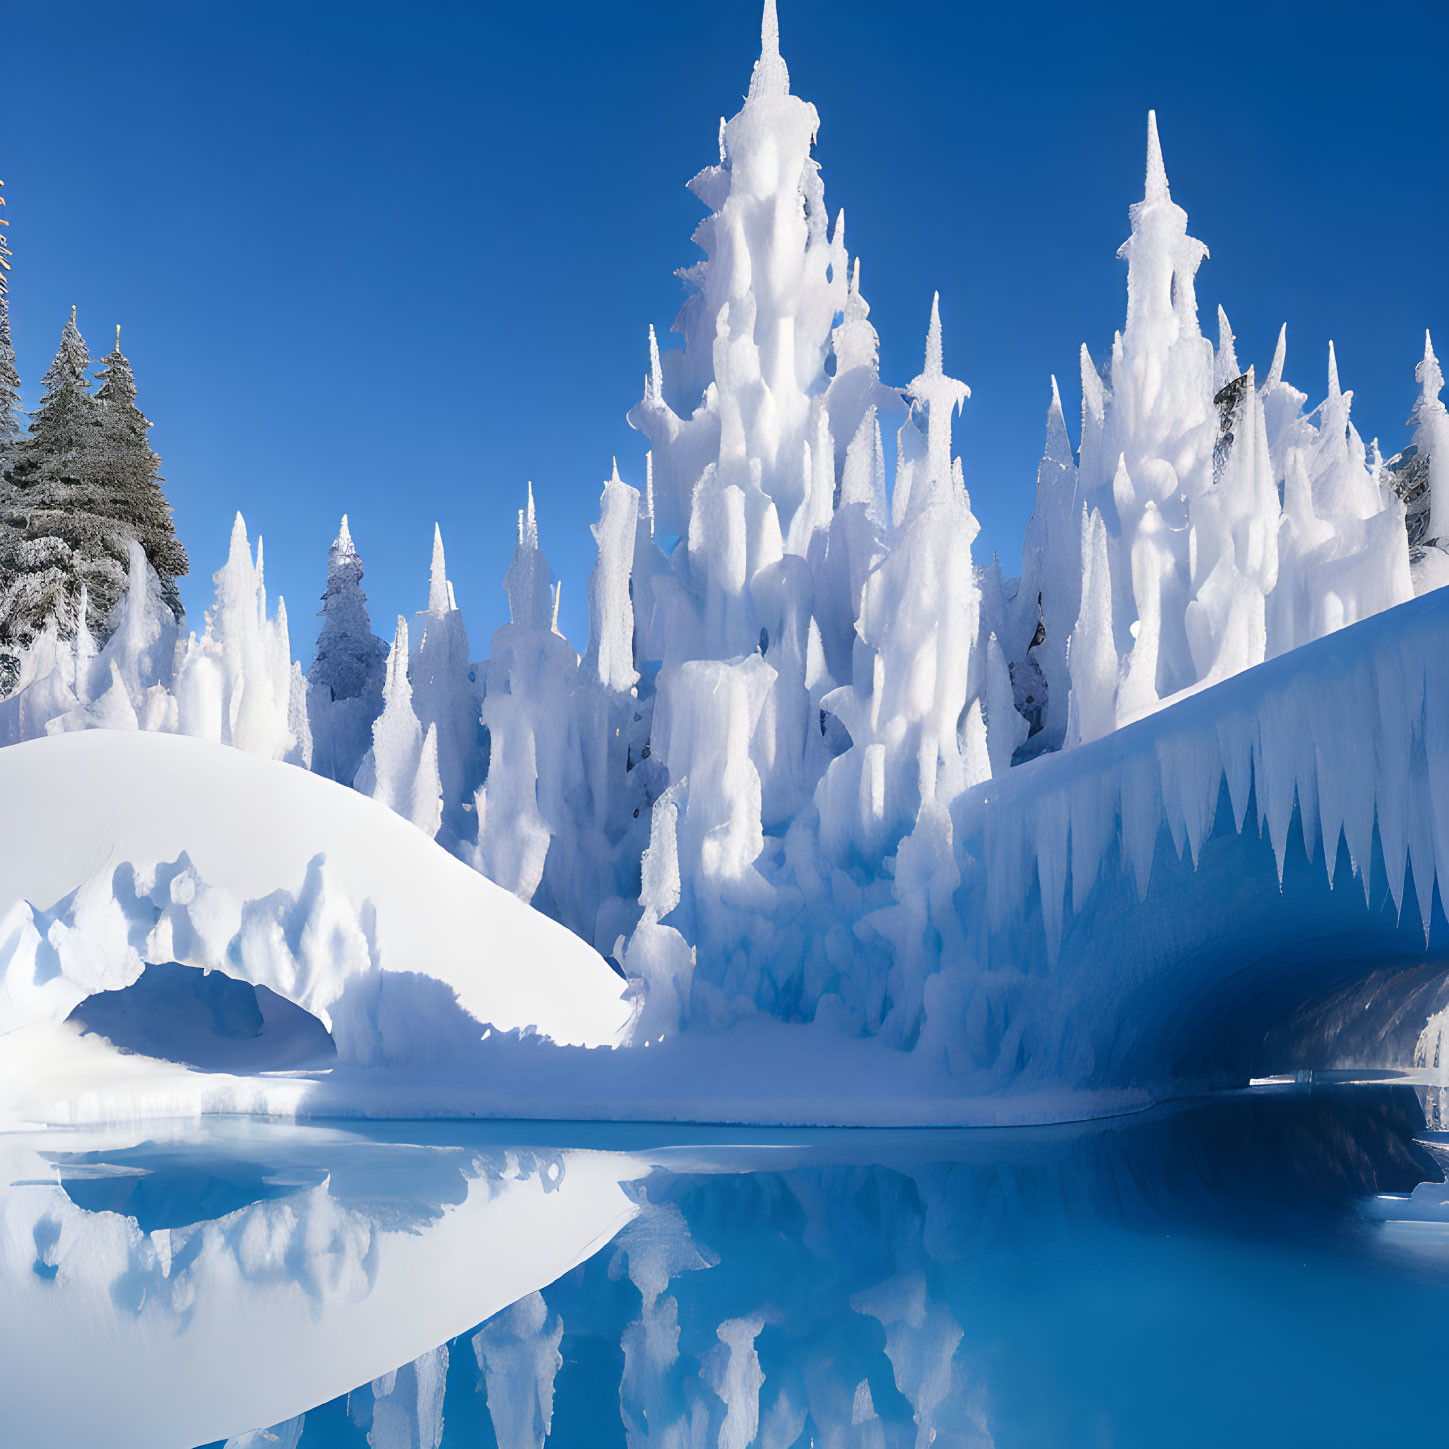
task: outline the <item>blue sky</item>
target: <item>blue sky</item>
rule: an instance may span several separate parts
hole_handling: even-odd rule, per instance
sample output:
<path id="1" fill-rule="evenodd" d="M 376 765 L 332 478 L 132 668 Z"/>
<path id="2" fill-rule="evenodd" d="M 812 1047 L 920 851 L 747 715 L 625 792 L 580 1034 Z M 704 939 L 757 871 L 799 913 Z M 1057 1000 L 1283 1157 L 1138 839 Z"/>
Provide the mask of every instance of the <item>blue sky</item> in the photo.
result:
<path id="1" fill-rule="evenodd" d="M 737 110 L 759 42 L 756 1 L 484 4 L 142 4 L 11 5 L 0 66 L 5 122 L 0 151 L 13 251 L 12 322 L 30 405 L 72 302 L 95 353 L 121 321 L 193 571 L 182 594 L 198 625 L 236 508 L 265 536 L 269 585 L 287 596 L 296 651 L 308 658 L 329 542 L 345 509 L 364 557 L 376 629 L 425 604 L 432 521 L 440 521 L 477 658 L 506 612 L 502 581 L 527 480 L 534 480 L 545 550 L 565 583 L 562 625 L 582 650 L 598 491 L 616 452 L 625 478 L 642 484 L 643 442 L 624 422 L 646 368 L 646 326 L 672 322 L 700 208 L 683 183 L 715 157 L 718 116 Z M 1361 431 L 1400 447 L 1426 325 L 1449 347 L 1449 129 L 1423 57 L 1449 53 L 1449 5 L 1215 4 L 1027 5 L 781 0 L 781 40 L 796 92 L 817 104 L 827 204 L 844 209 L 891 382 L 918 371 L 932 290 L 940 289 L 948 368 L 974 389 L 956 435 L 988 559 L 993 548 L 1015 573 L 1053 371 L 1074 420 L 1080 343 L 1100 358 L 1125 312 L 1124 265 L 1114 258 L 1141 186 L 1146 109 L 1157 107 L 1172 190 L 1213 255 L 1198 276 L 1205 331 L 1224 302 L 1244 361 L 1266 366 L 1280 322 L 1289 322 L 1288 377 L 1318 400 L 1332 336 Z"/>

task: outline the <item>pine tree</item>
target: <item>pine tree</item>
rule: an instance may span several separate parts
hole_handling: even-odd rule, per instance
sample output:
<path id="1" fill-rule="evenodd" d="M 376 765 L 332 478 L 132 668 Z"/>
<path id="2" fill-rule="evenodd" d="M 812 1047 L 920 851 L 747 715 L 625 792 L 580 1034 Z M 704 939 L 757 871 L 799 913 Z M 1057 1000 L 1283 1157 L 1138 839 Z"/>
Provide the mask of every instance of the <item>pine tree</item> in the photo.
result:
<path id="1" fill-rule="evenodd" d="M 147 443 L 148 420 L 136 405 L 135 377 L 119 346 L 103 360 L 100 391 L 91 395 L 90 356 L 72 308 L 54 361 L 44 377 L 45 393 L 5 483 L 0 541 L 0 643 L 24 648 L 53 616 L 66 637 L 74 633 L 82 585 L 87 593 L 89 628 L 104 641 L 112 612 L 126 589 L 130 543 L 139 542 L 161 581 L 165 600 L 178 622 L 183 612 L 174 580 L 187 572 L 187 557 L 174 532 L 169 507 L 160 489 L 159 462 Z"/>
<path id="2" fill-rule="evenodd" d="M 92 626 L 102 623 L 125 588 L 126 556 L 114 557 L 105 548 L 109 530 L 96 511 L 97 498 L 89 476 L 94 453 L 96 418 L 87 370 L 91 360 L 73 311 L 64 328 L 59 349 L 44 377 L 45 393 L 15 463 L 5 481 L 0 561 L 0 643 L 26 648 L 52 617 L 66 635 L 73 634 L 82 583 L 87 586 Z"/>
<path id="3" fill-rule="evenodd" d="M 10 254 L 4 230 L 9 222 L 0 216 L 0 485 L 17 454 L 21 429 L 20 381 L 16 365 L 9 323 L 8 280 Z M 20 657 L 12 650 L 0 650 L 0 696 L 9 695 L 20 677 Z M 0 561 L 8 555 L 13 530 L 0 513 Z M 5 205 L 4 196 L 0 194 L 0 209 Z"/>
<path id="4" fill-rule="evenodd" d="M 179 622 L 183 612 L 174 581 L 188 572 L 186 551 L 175 535 L 171 509 L 161 489 L 160 460 L 150 448 L 147 435 L 152 425 L 136 403 L 137 389 L 131 365 L 120 349 L 120 326 L 116 327 L 115 349 L 103 361 L 95 400 L 97 411 L 95 481 L 101 496 L 101 510 L 141 545 L 161 581 L 173 614 Z"/>
<path id="5" fill-rule="evenodd" d="M 9 223 L 0 216 L 0 473 L 4 470 L 21 430 L 20 380 L 17 370 L 9 322 L 8 299 L 8 279 L 10 256 L 4 229 Z M 0 195 L 0 208 L 4 207 L 5 199 Z"/>

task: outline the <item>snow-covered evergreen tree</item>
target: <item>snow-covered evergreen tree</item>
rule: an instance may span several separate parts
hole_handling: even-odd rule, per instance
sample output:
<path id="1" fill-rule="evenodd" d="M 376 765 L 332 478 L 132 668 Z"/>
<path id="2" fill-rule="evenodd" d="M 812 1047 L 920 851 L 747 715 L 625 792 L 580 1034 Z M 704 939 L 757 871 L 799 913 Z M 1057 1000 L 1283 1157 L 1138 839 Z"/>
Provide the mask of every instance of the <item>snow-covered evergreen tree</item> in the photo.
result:
<path id="1" fill-rule="evenodd" d="M 103 360 L 95 400 L 97 418 L 93 460 L 94 486 L 105 516 L 118 525 L 118 533 L 141 544 L 167 595 L 167 599 L 179 623 L 183 613 L 175 581 L 188 572 L 187 554 L 175 534 L 171 508 L 161 489 L 160 462 L 147 441 L 151 423 L 136 404 L 137 389 L 130 362 L 121 351 L 118 324 L 114 350 Z"/>
<path id="2" fill-rule="evenodd" d="M 308 678 L 307 709 L 314 746 L 313 769 L 344 784 L 351 784 L 371 743 L 373 722 L 382 711 L 388 645 L 372 632 L 366 597 L 362 589 L 363 561 L 354 544 L 345 514 L 330 549 L 327 582 L 322 598 L 321 625 Z"/>
<path id="3" fill-rule="evenodd" d="M 101 624 L 125 587 L 125 551 L 118 559 L 106 550 L 112 534 L 97 511 L 92 469 L 97 422 L 88 373 L 90 356 L 71 309 L 56 356 L 44 377 L 45 393 L 17 459 L 4 481 L 2 518 L 6 526 L 0 544 L 0 644 L 24 649 L 53 618 L 64 635 L 74 634 L 81 584 L 87 587 L 93 628 Z"/>
<path id="4" fill-rule="evenodd" d="M 8 220 L 0 214 L 0 475 L 4 472 L 10 461 L 22 427 L 21 416 L 20 380 L 17 369 L 9 319 L 8 280 L 12 255 L 7 240 Z M 5 198 L 0 194 L 0 211 L 5 207 Z"/>
<path id="5" fill-rule="evenodd" d="M 185 550 L 176 539 L 169 506 L 160 488 L 159 463 L 146 438 L 150 423 L 137 407 L 133 371 L 118 345 L 104 360 L 99 391 L 92 396 L 89 354 L 72 309 L 55 358 L 45 376 L 45 394 L 5 481 L 0 515 L 6 527 L 0 538 L 0 643 L 23 648 L 52 617 L 64 635 L 74 634 L 81 588 L 88 599 L 88 626 L 100 637 L 127 584 L 130 543 L 141 542 L 178 621 L 182 610 L 174 581 L 188 570 Z"/>

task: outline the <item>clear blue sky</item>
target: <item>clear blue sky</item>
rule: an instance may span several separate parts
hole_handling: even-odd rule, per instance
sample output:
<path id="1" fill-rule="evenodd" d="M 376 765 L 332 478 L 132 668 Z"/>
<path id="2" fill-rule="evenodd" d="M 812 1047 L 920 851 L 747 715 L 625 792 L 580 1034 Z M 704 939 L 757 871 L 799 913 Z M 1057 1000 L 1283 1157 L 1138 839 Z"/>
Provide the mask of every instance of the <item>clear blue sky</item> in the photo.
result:
<path id="1" fill-rule="evenodd" d="M 194 573 L 182 593 L 198 627 L 236 508 L 265 536 L 268 582 L 288 598 L 296 650 L 308 659 L 328 544 L 345 509 L 364 555 L 376 629 L 425 604 L 432 521 L 440 521 L 477 658 L 505 613 L 501 584 L 527 479 L 534 480 L 545 548 L 564 583 L 563 625 L 582 650 L 596 498 L 615 452 L 626 479 L 642 484 L 643 443 L 625 424 L 646 367 L 646 325 L 672 322 L 700 208 L 683 183 L 716 156 L 717 118 L 738 108 L 759 43 L 757 1 L 485 4 L 82 4 L 8 6 L 0 61 L 1 159 L 13 250 L 12 323 L 30 405 L 71 303 L 95 352 L 120 320 Z M 1280 322 L 1289 322 L 1288 376 L 1318 399 L 1332 336 L 1361 431 L 1401 446 L 1426 324 L 1449 346 L 1449 128 L 1430 62 L 1449 53 L 1449 5 L 989 4 L 781 0 L 782 46 L 796 92 L 817 104 L 827 203 L 842 208 L 883 345 L 884 376 L 901 384 L 918 370 L 932 289 L 941 290 L 948 368 L 974 388 L 956 438 L 983 533 L 977 551 L 1016 572 L 1052 371 L 1075 419 L 1079 343 L 1100 357 L 1125 312 L 1124 265 L 1114 259 L 1142 180 L 1145 112 L 1157 107 L 1173 192 L 1213 255 L 1198 276 L 1205 331 L 1222 300 L 1239 336 L 1239 358 L 1266 366 Z"/>

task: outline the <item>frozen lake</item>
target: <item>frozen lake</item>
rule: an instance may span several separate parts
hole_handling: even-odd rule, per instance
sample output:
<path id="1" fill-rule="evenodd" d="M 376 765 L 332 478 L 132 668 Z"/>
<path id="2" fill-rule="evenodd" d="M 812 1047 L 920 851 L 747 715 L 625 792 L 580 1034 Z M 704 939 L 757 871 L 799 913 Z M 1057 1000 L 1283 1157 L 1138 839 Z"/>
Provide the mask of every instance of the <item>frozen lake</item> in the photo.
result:
<path id="1" fill-rule="evenodd" d="M 1088 1126 L 1016 1130 L 774 1133 L 556 1124 L 396 1123 L 302 1127 L 221 1118 L 202 1127 L 3 1137 L 0 1414 L 12 1446 L 392 1446 L 807 1445 L 1361 1446 L 1438 1439 L 1444 1311 L 1449 1302 L 1449 1205 L 1421 1092 L 1400 1083 L 1268 1087 Z"/>

